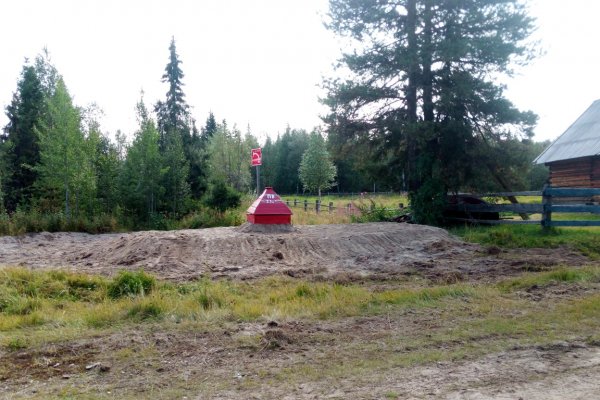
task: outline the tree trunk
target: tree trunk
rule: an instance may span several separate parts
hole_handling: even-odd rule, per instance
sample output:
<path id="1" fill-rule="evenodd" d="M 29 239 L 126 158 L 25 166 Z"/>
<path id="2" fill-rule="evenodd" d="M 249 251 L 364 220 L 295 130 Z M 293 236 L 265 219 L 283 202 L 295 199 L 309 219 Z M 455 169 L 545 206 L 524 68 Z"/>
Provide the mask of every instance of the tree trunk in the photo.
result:
<path id="1" fill-rule="evenodd" d="M 425 6 L 423 18 L 424 19 L 423 40 L 423 48 L 421 51 L 422 67 L 423 71 L 422 76 L 423 98 L 423 114 L 425 122 L 434 122 L 433 89 L 432 60 L 433 55 L 432 42 L 432 17 L 431 0 L 425 0 L 424 2 Z"/>
<path id="2" fill-rule="evenodd" d="M 68 223 L 70 220 L 70 215 L 69 200 L 70 202 L 69 195 L 69 190 L 68 185 L 65 184 L 65 215 Z"/>
<path id="3" fill-rule="evenodd" d="M 407 22 L 406 27 L 407 31 L 409 64 L 408 69 L 408 79 L 406 91 L 406 103 L 408 127 L 406 131 L 407 159 L 408 187 L 409 191 L 414 191 L 418 189 L 420 184 L 417 174 L 416 162 L 417 158 L 416 134 L 415 127 L 417 120 L 417 84 L 419 72 L 418 47 L 416 27 L 417 29 L 417 17 L 416 0 L 408 0 L 406 5 L 407 11 Z"/>
<path id="4" fill-rule="evenodd" d="M 510 192 L 510 188 L 502 176 L 497 173 L 492 166 L 488 164 L 488 168 L 496 180 L 502 187 L 505 191 Z M 515 196 L 508 196 L 506 197 L 511 203 L 512 204 L 520 204 Z M 519 215 L 522 219 L 523 220 L 529 220 L 529 215 L 526 213 L 519 213 Z"/>

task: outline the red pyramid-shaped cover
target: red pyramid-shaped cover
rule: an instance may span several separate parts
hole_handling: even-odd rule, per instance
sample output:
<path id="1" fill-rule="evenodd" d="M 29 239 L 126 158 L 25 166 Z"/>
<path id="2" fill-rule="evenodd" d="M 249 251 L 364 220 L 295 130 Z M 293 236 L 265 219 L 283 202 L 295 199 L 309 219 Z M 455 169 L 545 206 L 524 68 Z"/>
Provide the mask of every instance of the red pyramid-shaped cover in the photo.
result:
<path id="1" fill-rule="evenodd" d="M 272 187 L 266 187 L 264 191 L 247 210 L 247 215 L 292 215 L 292 211 L 290 209 L 281 199 L 278 194 L 274 191 Z"/>

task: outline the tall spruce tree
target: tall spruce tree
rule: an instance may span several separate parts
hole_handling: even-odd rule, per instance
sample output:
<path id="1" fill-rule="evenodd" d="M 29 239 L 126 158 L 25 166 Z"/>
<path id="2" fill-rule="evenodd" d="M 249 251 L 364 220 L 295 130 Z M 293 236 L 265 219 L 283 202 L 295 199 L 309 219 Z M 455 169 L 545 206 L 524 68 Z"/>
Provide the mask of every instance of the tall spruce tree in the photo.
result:
<path id="1" fill-rule="evenodd" d="M 181 62 L 176 50 L 175 39 L 172 38 L 169 48 L 169 60 L 162 78 L 162 82 L 168 85 L 165 101 L 159 101 L 155 106 L 155 111 L 157 115 L 157 123 L 160 136 L 160 149 L 166 159 L 175 160 L 179 155 L 166 153 L 170 151 L 179 152 L 179 146 L 183 151 L 186 163 L 173 162 L 170 169 L 165 176 L 165 179 L 175 182 L 184 176 L 191 193 L 195 198 L 199 198 L 206 188 L 206 175 L 205 166 L 206 158 L 204 154 L 206 144 L 196 126 L 190 112 L 190 108 L 185 99 L 183 79 L 184 75 L 180 66 Z M 175 169 L 185 167 L 186 171 Z M 172 185 L 166 184 L 167 190 Z M 181 205 L 184 201 L 176 201 Z"/>
<path id="2" fill-rule="evenodd" d="M 34 184 L 37 179 L 38 174 L 34 167 L 38 164 L 40 157 L 39 142 L 35 130 L 45 109 L 45 99 L 41 83 L 34 67 L 26 64 L 23 68 L 18 84 L 11 103 L 5 111 L 9 121 L 4 130 L 4 134 L 0 136 L 0 145 L 2 149 L 5 175 L 3 179 L 6 209 L 10 212 L 15 210 L 18 204 L 30 205 Z"/>
<path id="3" fill-rule="evenodd" d="M 217 125 L 216 120 L 212 111 L 210 111 L 206 121 L 205 125 L 202 129 L 202 137 L 206 140 L 210 139 L 215 133 L 217 130 Z"/>
<path id="4" fill-rule="evenodd" d="M 485 165 L 476 165 L 477 155 L 504 145 L 507 140 L 529 136 L 537 117 L 532 113 L 519 111 L 504 97 L 503 86 L 497 83 L 499 77 L 511 74 L 513 65 L 526 62 L 534 53 L 526 41 L 533 28 L 533 20 L 527 15 L 525 6 L 518 0 L 362 0 L 330 0 L 329 29 L 355 43 L 353 51 L 344 55 L 340 63 L 352 76 L 350 80 L 331 79 L 326 84 L 330 92 L 325 102 L 332 109 L 327 119 L 331 136 L 336 140 L 369 145 L 382 170 L 390 176 L 389 183 L 400 189 L 406 180 L 415 217 L 421 222 L 436 223 L 447 190 L 457 190 L 474 182 L 475 176 L 483 167 L 489 169 L 489 179 L 497 178 L 499 165 L 489 156 Z"/>
<path id="5" fill-rule="evenodd" d="M 158 128 L 160 135 L 160 140 L 161 148 L 165 148 L 167 141 L 167 136 L 176 134 L 180 135 L 184 144 L 190 143 L 191 135 L 191 128 L 189 125 L 189 107 L 185 99 L 182 80 L 184 76 L 183 72 L 180 67 L 181 62 L 176 50 L 175 39 L 172 38 L 169 48 L 169 60 L 161 80 L 168 85 L 168 90 L 166 94 L 166 100 L 158 102 L 155 107 L 155 111 L 157 115 Z"/>

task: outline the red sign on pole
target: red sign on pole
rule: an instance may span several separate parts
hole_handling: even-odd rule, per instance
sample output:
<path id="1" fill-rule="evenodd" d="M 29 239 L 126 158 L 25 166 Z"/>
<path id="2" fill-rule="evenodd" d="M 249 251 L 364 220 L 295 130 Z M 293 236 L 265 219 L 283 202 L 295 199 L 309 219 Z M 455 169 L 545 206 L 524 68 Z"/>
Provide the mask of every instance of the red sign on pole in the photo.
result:
<path id="1" fill-rule="evenodd" d="M 261 148 L 251 149 L 251 166 L 258 166 L 262 164 L 262 150 Z"/>

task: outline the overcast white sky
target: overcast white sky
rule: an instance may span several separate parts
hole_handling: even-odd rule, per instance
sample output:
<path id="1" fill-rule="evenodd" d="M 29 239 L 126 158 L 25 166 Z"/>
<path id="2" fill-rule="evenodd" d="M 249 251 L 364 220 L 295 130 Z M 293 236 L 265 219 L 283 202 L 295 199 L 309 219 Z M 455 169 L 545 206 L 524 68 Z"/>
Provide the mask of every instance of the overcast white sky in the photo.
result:
<path id="1" fill-rule="evenodd" d="M 113 133 L 119 128 L 130 136 L 136 128 L 134 107 L 143 88 L 148 105 L 164 97 L 167 88 L 159 82 L 168 59 L 168 47 L 171 36 L 175 38 L 184 73 L 185 93 L 200 127 L 211 109 L 219 121 L 224 118 L 245 130 L 248 123 L 261 141 L 284 130 L 286 126 L 309 129 L 320 124 L 319 115 L 326 111 L 318 102 L 322 76 L 331 74 L 331 65 L 338 56 L 338 41 L 322 25 L 322 17 L 327 9 L 327 0 L 128 0 L 20 0 L 0 2 L 0 56 L 0 105 L 4 109 L 12 97 L 25 57 L 33 58 L 46 45 L 54 62 L 79 106 L 95 102 L 104 110 L 103 130 Z M 507 96 L 521 108 L 530 109 L 539 114 L 540 120 L 536 133 L 536 140 L 555 139 L 596 99 L 600 98 L 600 54 L 597 50 L 600 28 L 597 19 L 600 14 L 600 0 L 530 0 L 531 13 L 538 18 L 536 35 L 547 54 L 530 65 L 520 69 L 520 74 L 509 84 Z M 6 125 L 6 118 L 2 112 L 0 126 Z"/>

